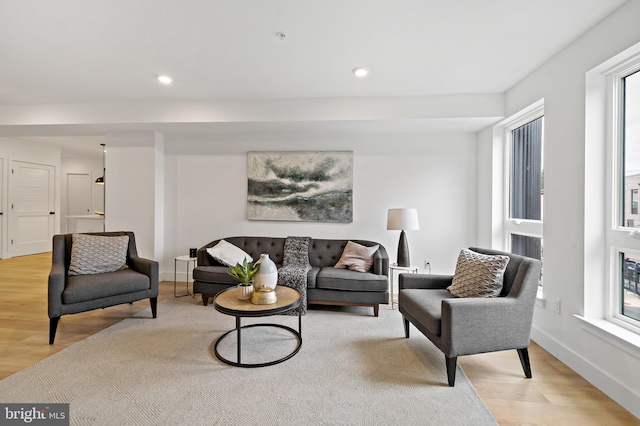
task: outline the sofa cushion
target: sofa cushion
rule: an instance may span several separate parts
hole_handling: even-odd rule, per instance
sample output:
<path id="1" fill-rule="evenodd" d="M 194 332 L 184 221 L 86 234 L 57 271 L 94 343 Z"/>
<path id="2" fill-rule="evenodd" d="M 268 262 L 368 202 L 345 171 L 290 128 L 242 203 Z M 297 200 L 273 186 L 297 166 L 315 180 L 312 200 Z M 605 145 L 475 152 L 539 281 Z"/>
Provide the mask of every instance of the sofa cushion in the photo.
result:
<path id="1" fill-rule="evenodd" d="M 117 271 L 126 268 L 127 255 L 129 240 L 128 235 L 120 236 L 103 236 L 80 234 L 72 234 L 72 241 L 70 261 L 68 272 L 69 276 L 96 274 Z"/>
<path id="2" fill-rule="evenodd" d="M 339 269 L 346 268 L 353 271 L 360 272 L 368 272 L 373 263 L 373 256 L 380 246 L 376 245 L 369 247 L 367 247 L 351 241 L 348 241 L 339 260 L 334 267 Z"/>
<path id="3" fill-rule="evenodd" d="M 370 273 L 364 273 L 341 269 L 337 269 L 333 267 L 323 267 L 318 273 L 316 280 L 316 288 L 323 289 L 343 290 L 352 291 L 388 291 L 388 283 L 387 276 Z"/>
<path id="4" fill-rule="evenodd" d="M 441 308 L 443 300 L 455 298 L 446 289 L 402 289 L 399 294 L 399 304 L 404 312 L 416 319 L 416 321 L 427 329 L 431 333 L 438 336 L 441 336 Z"/>
<path id="5" fill-rule="evenodd" d="M 225 266 L 197 266 L 193 271 L 193 276 L 194 280 L 202 282 L 217 283 L 233 285 L 238 283 L 229 275 L 229 267 Z"/>
<path id="6" fill-rule="evenodd" d="M 150 289 L 150 280 L 148 276 L 130 269 L 126 269 L 118 271 L 94 275 L 86 275 L 70 276 L 62 295 L 62 301 L 66 304 L 76 303 L 146 290 Z"/>
<path id="7" fill-rule="evenodd" d="M 502 255 L 488 255 L 475 252 L 464 248 L 460 253 L 456 265 L 456 267 L 451 286 L 447 288 L 452 295 L 458 297 L 495 297 L 499 295 L 502 289 L 504 273 L 510 257 Z"/>
<path id="8" fill-rule="evenodd" d="M 222 239 L 215 246 L 206 249 L 210 256 L 217 260 L 219 262 L 227 266 L 232 267 L 239 263 L 242 264 L 245 259 L 249 262 L 253 262 L 253 258 L 243 250 L 236 246 Z"/>

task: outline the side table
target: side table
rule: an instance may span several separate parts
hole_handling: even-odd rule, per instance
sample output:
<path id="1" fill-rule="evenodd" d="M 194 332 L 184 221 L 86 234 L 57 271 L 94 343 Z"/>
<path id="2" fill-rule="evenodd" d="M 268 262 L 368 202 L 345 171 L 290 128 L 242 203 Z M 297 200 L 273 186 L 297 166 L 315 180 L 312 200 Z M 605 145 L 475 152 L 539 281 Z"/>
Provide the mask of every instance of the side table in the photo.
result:
<path id="1" fill-rule="evenodd" d="M 193 267 L 196 268 L 197 258 L 187 255 L 183 255 L 175 258 L 174 263 L 174 297 L 182 297 L 192 295 L 189 291 L 189 270 L 190 262 L 193 262 Z M 176 293 L 177 279 L 177 261 L 182 261 L 186 262 L 186 294 L 179 295 Z"/>
<path id="2" fill-rule="evenodd" d="M 400 273 L 405 272 L 417 274 L 418 272 L 418 266 L 399 266 L 394 264 L 389 266 L 390 286 L 389 295 L 391 308 L 393 309 L 394 300 L 393 296 L 394 284 L 394 272 L 397 271 Z"/>

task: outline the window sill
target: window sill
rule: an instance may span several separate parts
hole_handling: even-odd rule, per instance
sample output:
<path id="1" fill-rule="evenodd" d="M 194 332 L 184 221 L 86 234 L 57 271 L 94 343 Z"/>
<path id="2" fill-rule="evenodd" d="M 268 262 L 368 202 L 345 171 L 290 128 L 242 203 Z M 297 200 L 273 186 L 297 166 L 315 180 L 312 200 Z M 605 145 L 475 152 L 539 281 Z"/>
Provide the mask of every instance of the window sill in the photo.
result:
<path id="1" fill-rule="evenodd" d="M 586 318 L 579 315 L 574 315 L 574 317 L 580 320 L 580 327 L 587 332 L 613 345 L 636 358 L 640 359 L 640 335 L 610 322 L 600 318 L 596 319 Z"/>

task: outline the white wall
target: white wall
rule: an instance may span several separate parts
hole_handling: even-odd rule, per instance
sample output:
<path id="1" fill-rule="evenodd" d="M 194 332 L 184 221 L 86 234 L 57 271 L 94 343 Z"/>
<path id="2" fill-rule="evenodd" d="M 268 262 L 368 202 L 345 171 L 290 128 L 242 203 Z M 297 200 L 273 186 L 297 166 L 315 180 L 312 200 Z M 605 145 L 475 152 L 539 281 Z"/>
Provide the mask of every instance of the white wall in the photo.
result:
<path id="1" fill-rule="evenodd" d="M 164 172 L 164 140 L 162 135 L 152 132 L 144 132 L 133 134 L 108 134 L 106 139 L 105 186 L 106 195 L 105 208 L 105 225 L 107 231 L 131 231 L 135 233 L 138 253 L 141 257 L 162 261 L 163 257 L 164 242 Z"/>
<path id="2" fill-rule="evenodd" d="M 640 349 L 624 350 L 585 331 L 573 315 L 584 313 L 584 257 L 585 127 L 585 73 L 595 66 L 640 41 L 640 1 L 630 1 L 523 80 L 506 93 L 506 113 L 510 116 L 541 98 L 545 98 L 545 147 L 544 158 L 545 180 L 544 231 L 544 299 L 557 298 L 561 299 L 561 314 L 554 313 L 547 302 L 547 308 L 537 307 L 534 318 L 533 339 L 558 358 L 601 389 L 635 415 L 640 417 Z M 491 131 L 487 130 L 479 134 L 480 151 L 482 155 L 479 159 L 479 176 L 491 174 Z M 480 189 L 483 196 L 479 201 L 479 210 L 483 222 L 478 225 L 479 230 L 490 226 L 491 198 L 484 198 L 488 191 L 485 178 Z M 480 237 L 485 240 L 489 237 L 485 231 Z"/>
<path id="3" fill-rule="evenodd" d="M 422 268 L 425 257 L 432 260 L 433 272 L 452 273 L 459 249 L 474 244 L 476 229 L 476 137 L 471 134 L 449 134 L 444 135 L 311 135 L 249 136 L 231 144 L 227 141 L 203 141 L 186 145 L 178 141 L 167 147 L 165 170 L 166 186 L 165 231 L 167 252 L 161 267 L 165 279 L 173 279 L 173 257 L 188 253 L 189 247 L 199 247 L 218 238 L 240 235 L 273 236 L 306 235 L 317 238 L 368 239 L 383 244 L 395 262 L 399 231 L 386 231 L 387 208 L 414 207 L 419 211 L 421 230 L 407 232 L 412 262 Z M 248 221 L 246 217 L 247 172 L 246 152 L 252 150 L 354 150 L 354 222 L 347 224 L 296 222 Z M 227 154 L 215 154 L 224 150 Z"/>

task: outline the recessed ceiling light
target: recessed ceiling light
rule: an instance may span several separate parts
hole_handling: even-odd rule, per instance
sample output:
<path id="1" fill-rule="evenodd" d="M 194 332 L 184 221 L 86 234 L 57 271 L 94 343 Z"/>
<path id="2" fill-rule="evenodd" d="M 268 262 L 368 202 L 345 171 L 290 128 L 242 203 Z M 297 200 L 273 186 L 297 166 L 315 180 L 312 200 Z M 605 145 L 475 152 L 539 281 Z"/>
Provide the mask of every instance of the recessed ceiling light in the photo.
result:
<path id="1" fill-rule="evenodd" d="M 157 78 L 160 83 L 165 84 L 167 85 L 172 83 L 173 79 L 173 78 L 167 75 L 159 75 Z"/>
<path id="2" fill-rule="evenodd" d="M 364 67 L 356 67 L 358 68 L 354 68 L 353 71 L 352 71 L 357 78 L 365 78 L 369 73 L 369 69 Z"/>

